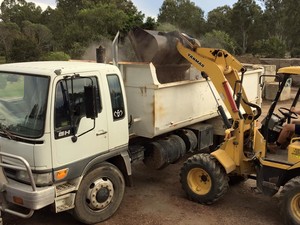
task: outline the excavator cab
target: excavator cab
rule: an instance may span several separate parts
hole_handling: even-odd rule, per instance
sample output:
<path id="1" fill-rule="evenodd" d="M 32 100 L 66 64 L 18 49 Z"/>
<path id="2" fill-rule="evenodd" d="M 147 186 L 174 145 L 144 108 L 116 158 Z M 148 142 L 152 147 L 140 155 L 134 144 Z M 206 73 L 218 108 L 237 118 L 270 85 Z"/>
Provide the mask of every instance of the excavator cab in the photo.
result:
<path id="1" fill-rule="evenodd" d="M 298 114 L 291 112 L 291 108 L 296 106 L 298 102 L 300 93 L 300 88 L 298 89 L 294 98 L 290 106 L 287 103 L 285 107 L 278 107 L 278 103 L 284 90 L 285 86 L 291 86 L 291 79 L 299 74 L 293 74 L 293 72 L 299 73 L 297 71 L 298 67 L 287 67 L 279 70 L 276 76 L 276 80 L 279 82 L 278 89 L 266 116 L 262 121 L 262 125 L 261 132 L 266 140 L 267 143 L 272 143 L 276 142 L 284 124 L 287 123 L 292 123 L 292 119 L 298 119 Z M 278 114 L 276 111 L 277 108 Z"/>
<path id="2" fill-rule="evenodd" d="M 291 121 L 298 119 L 298 114 L 291 111 L 291 107 L 296 107 L 296 109 L 300 94 L 300 89 L 299 87 L 289 106 L 287 103 L 285 107 L 278 107 L 278 102 L 282 94 L 287 83 L 291 82 L 292 77 L 299 76 L 300 72 L 300 67 L 287 67 L 279 69 L 277 77 L 279 81 L 279 86 L 277 92 L 273 101 L 266 116 L 262 122 L 261 132 L 263 135 L 267 143 L 272 143 L 276 142 L 284 125 L 284 124 L 297 123 L 297 121 Z M 287 143 L 282 143 L 281 148 L 286 153 L 288 152 L 288 154 L 282 154 L 277 153 L 278 155 L 282 155 L 280 159 L 281 161 L 289 163 L 294 163 L 300 161 L 299 158 L 300 156 L 295 149 L 297 149 L 298 143 L 300 146 L 300 138 L 295 135 L 291 134 L 290 139 L 287 139 Z M 275 113 L 276 108 L 279 113 Z M 280 156 L 276 156 L 277 159 Z"/>

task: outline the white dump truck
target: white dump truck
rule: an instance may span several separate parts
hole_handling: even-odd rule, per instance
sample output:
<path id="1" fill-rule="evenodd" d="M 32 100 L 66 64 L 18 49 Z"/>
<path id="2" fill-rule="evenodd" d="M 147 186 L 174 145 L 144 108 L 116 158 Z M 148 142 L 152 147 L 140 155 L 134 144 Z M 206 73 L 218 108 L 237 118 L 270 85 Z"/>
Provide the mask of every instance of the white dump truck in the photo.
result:
<path id="1" fill-rule="evenodd" d="M 184 60 L 176 66 L 167 64 L 163 69 L 162 57 L 158 62 L 128 62 L 120 63 L 116 66 L 107 64 L 79 62 L 29 62 L 0 65 L 0 167 L 1 211 L 25 218 L 29 218 L 37 210 L 47 206 L 52 206 L 55 212 L 72 210 L 75 217 L 83 223 L 92 224 L 105 220 L 115 213 L 121 203 L 126 185 L 130 186 L 132 172 L 131 165 L 134 161 L 143 160 L 146 165 L 154 169 L 162 169 L 171 163 L 175 162 L 188 151 L 194 151 L 206 149 L 213 144 L 214 135 L 220 135 L 219 128 L 224 126 L 217 109 L 222 105 L 222 97 L 209 85 L 209 81 L 201 77 L 200 71 L 194 72 Z M 244 76 L 244 86 L 251 103 L 261 104 L 259 78 L 263 69 L 247 70 Z M 28 209 L 26 213 L 17 207 Z"/>

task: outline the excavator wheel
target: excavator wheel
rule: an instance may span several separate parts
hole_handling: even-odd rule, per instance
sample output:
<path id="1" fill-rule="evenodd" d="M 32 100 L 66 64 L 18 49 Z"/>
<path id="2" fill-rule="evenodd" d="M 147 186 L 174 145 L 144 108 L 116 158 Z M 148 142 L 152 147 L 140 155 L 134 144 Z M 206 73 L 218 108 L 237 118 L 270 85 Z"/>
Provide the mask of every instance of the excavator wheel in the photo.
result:
<path id="1" fill-rule="evenodd" d="M 300 223 L 300 176 L 299 176 L 292 179 L 285 184 L 280 194 L 279 202 L 280 210 L 282 216 L 286 225 L 299 225 Z"/>
<path id="2" fill-rule="evenodd" d="M 206 153 L 201 154 L 197 154 L 187 159 L 183 166 L 181 170 L 180 176 L 180 180 L 183 189 L 186 193 L 188 198 L 191 200 L 199 203 L 208 205 L 214 203 L 224 195 L 228 189 L 228 177 L 221 165 L 214 157 Z"/>

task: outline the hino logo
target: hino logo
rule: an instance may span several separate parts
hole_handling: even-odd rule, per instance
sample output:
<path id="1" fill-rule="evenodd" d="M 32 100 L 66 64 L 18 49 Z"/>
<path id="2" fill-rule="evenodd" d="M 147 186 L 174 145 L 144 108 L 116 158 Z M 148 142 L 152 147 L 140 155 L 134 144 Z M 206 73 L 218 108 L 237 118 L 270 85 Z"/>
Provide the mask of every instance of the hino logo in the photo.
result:
<path id="1" fill-rule="evenodd" d="M 192 55 L 189 53 L 188 54 L 189 59 L 190 58 L 194 61 L 199 65 L 202 67 L 204 67 L 204 64 L 197 59 Z"/>

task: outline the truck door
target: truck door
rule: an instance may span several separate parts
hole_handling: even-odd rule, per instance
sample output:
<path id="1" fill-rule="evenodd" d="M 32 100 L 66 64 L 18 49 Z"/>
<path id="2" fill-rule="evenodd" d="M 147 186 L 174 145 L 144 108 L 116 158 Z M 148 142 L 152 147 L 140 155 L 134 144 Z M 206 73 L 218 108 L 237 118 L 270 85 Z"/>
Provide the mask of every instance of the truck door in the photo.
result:
<path id="1" fill-rule="evenodd" d="M 101 155 L 108 150 L 108 139 L 107 110 L 102 100 L 102 86 L 101 81 L 96 75 L 98 74 L 90 72 L 92 73 L 84 73 L 79 76 L 72 79 L 61 79 L 56 82 L 53 106 L 53 132 L 53 164 L 55 169 L 63 166 L 67 166 L 70 172 L 81 171 L 80 164 L 83 167 L 93 158 L 97 155 Z M 97 117 L 94 119 L 86 118 L 85 113 L 84 91 L 84 87 L 94 85 L 96 89 L 96 103 Z"/>

